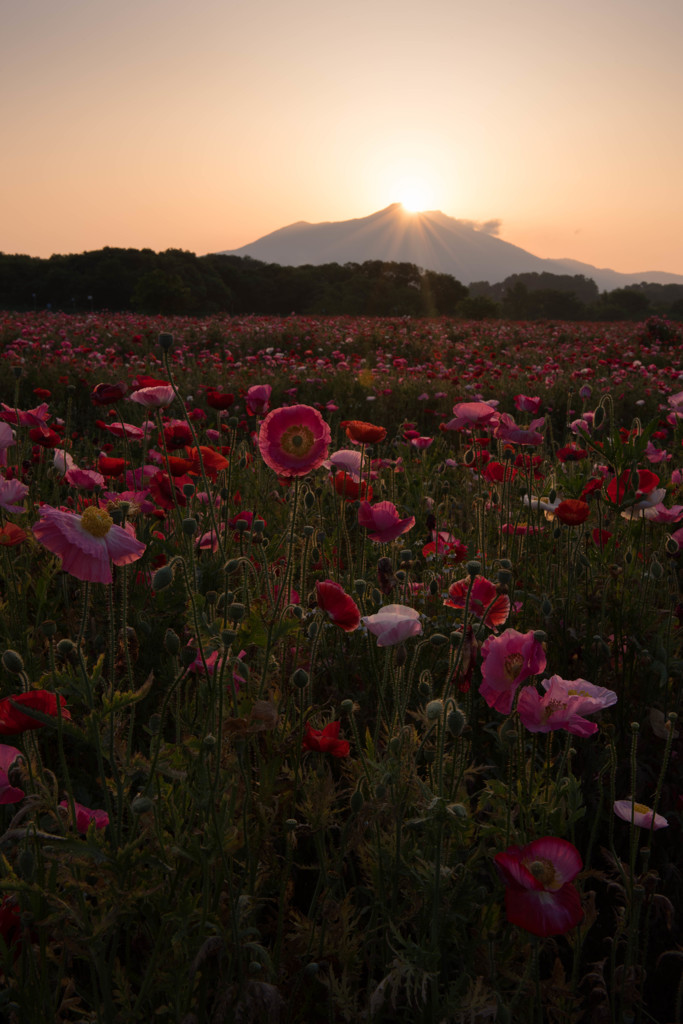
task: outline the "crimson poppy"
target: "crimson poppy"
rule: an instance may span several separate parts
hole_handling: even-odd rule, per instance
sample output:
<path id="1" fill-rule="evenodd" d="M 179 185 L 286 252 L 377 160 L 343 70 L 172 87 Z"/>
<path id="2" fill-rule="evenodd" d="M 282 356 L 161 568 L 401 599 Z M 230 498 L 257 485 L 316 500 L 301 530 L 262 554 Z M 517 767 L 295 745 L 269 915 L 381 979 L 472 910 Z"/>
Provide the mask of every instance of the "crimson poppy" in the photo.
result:
<path id="1" fill-rule="evenodd" d="M 234 402 L 234 394 L 222 392 L 211 387 L 206 390 L 205 396 L 207 404 L 211 407 L 218 410 L 227 410 Z"/>
<path id="2" fill-rule="evenodd" d="M 495 863 L 506 886 L 505 902 L 508 921 L 540 937 L 564 934 L 580 923 L 584 916 L 579 894 L 572 881 L 582 869 L 582 861 L 578 850 L 566 840 L 554 837 L 545 837 L 536 840 L 524 847 L 512 846 L 495 856 Z"/>
<path id="3" fill-rule="evenodd" d="M 116 384 L 101 383 L 95 386 L 91 394 L 91 401 L 97 405 L 110 405 L 120 400 L 127 393 L 128 387 L 123 381 Z"/>
<path id="4" fill-rule="evenodd" d="M 355 420 L 349 421 L 342 421 L 341 424 L 345 429 L 346 434 L 349 439 L 357 443 L 366 444 L 371 444 L 381 442 L 386 436 L 387 432 L 385 428 L 365 421 Z"/>
<path id="5" fill-rule="evenodd" d="M 305 732 L 302 743 L 302 750 L 327 753 L 339 758 L 349 756 L 350 746 L 349 742 L 338 738 L 341 725 L 341 721 L 334 721 L 325 726 L 322 730 L 316 730 L 306 723 Z"/>
<path id="6" fill-rule="evenodd" d="M 22 711 L 21 706 L 55 717 L 58 713 L 57 706 L 57 694 L 43 689 L 38 689 L 0 699 L 0 735 L 11 736 L 18 735 L 26 731 L 42 728 L 44 723 L 36 718 Z M 64 697 L 60 695 L 61 717 L 65 719 L 71 719 L 70 711 L 65 707 L 66 701 Z"/>
<path id="7" fill-rule="evenodd" d="M 327 613 L 333 622 L 346 632 L 356 631 L 360 623 L 360 612 L 358 607 L 351 597 L 344 591 L 340 584 L 330 580 L 316 582 L 316 598 L 318 606 Z"/>
<path id="8" fill-rule="evenodd" d="M 588 518 L 590 511 L 590 507 L 585 501 L 578 499 L 565 499 L 554 509 L 554 514 L 563 524 L 572 526 L 582 524 Z"/>

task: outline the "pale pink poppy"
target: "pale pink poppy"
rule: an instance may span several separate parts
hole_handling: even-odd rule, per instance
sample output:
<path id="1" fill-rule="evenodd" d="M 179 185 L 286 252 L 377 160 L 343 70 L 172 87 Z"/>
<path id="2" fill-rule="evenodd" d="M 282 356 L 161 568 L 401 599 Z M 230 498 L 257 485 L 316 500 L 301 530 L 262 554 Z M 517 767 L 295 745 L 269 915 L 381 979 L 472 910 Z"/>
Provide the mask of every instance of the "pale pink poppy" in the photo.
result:
<path id="1" fill-rule="evenodd" d="M 141 405 L 146 408 L 164 408 L 170 405 L 175 396 L 173 388 L 170 384 L 159 385 L 139 388 L 128 396 L 128 400 Z"/>
<path id="2" fill-rule="evenodd" d="M 3 508 L 7 512 L 20 514 L 26 510 L 23 503 L 29 491 L 29 487 L 17 479 L 7 480 L 0 476 L 0 508 Z M 17 503 L 22 501 L 22 505 Z"/>
<path id="3" fill-rule="evenodd" d="M 56 470 L 64 476 L 68 470 L 75 467 L 75 462 L 70 453 L 63 449 L 56 448 L 53 453 L 53 465 Z"/>
<path id="4" fill-rule="evenodd" d="M 500 415 L 492 405 L 484 402 L 457 403 L 453 408 L 454 418 L 444 425 L 444 429 L 451 430 L 460 430 L 476 426 L 483 427 L 496 422 Z"/>
<path id="5" fill-rule="evenodd" d="M 50 551 L 62 559 L 62 569 L 80 580 L 105 583 L 112 583 L 111 563 L 121 567 L 138 560 L 145 551 L 146 545 L 136 539 L 132 525 L 128 523 L 125 528 L 115 525 L 107 512 L 94 506 L 87 507 L 81 515 L 60 510 L 50 506 L 43 506 L 40 510 L 40 519 L 33 527 L 33 536 Z"/>
<path id="6" fill-rule="evenodd" d="M 252 415 L 263 415 L 268 412 L 272 390 L 270 385 L 266 384 L 264 385 L 254 385 L 248 388 L 246 399 L 247 412 Z"/>
<path id="7" fill-rule="evenodd" d="M 329 456 L 328 462 L 337 469 L 342 470 L 353 477 L 358 481 L 361 468 L 361 453 L 357 450 L 342 449 L 335 452 Z"/>
<path id="8" fill-rule="evenodd" d="M 663 462 L 672 460 L 672 454 L 667 452 L 666 450 L 659 449 L 650 441 L 648 441 L 645 451 L 645 458 L 652 464 L 657 464 Z"/>
<path id="9" fill-rule="evenodd" d="M 109 816 L 105 810 L 99 809 L 92 809 L 74 801 L 75 821 L 74 823 L 78 831 L 83 834 L 87 833 L 91 822 L 97 830 L 102 829 L 109 825 L 110 821 Z M 67 800 L 62 800 L 58 806 L 68 809 L 69 807 Z"/>
<path id="10" fill-rule="evenodd" d="M 150 432 L 153 427 L 151 423 L 146 424 L 144 428 L 125 422 L 115 422 L 108 424 L 98 420 L 98 425 L 113 435 L 120 438 L 126 438 L 130 441 L 140 441 L 144 438 L 145 434 Z"/>
<path id="11" fill-rule="evenodd" d="M 263 461 L 281 477 L 287 478 L 304 476 L 321 466 L 327 457 L 331 434 L 329 426 L 317 410 L 309 405 L 295 405 L 287 407 L 281 407 L 270 412 L 261 423 L 258 438 L 258 445 Z"/>
<path id="12" fill-rule="evenodd" d="M 668 822 L 666 818 L 658 814 L 654 813 L 652 809 L 646 805 L 632 801 L 632 799 L 618 800 L 614 802 L 613 809 L 615 814 L 622 819 L 630 823 L 633 819 L 634 824 L 642 828 L 652 829 L 656 830 L 668 827 Z"/>
<path id="13" fill-rule="evenodd" d="M 466 603 L 470 614 L 479 619 L 484 619 L 485 624 L 491 628 L 501 625 L 507 620 L 510 612 L 510 597 L 506 594 L 500 594 L 494 584 L 480 575 L 476 575 L 472 580 L 468 577 L 454 583 L 449 587 L 448 596 L 444 601 L 443 605 L 464 610 Z"/>
<path id="14" fill-rule="evenodd" d="M 415 524 L 415 517 L 411 516 L 401 519 L 395 506 L 391 502 L 383 501 L 372 505 L 367 501 L 361 501 L 358 511 L 358 524 L 368 531 L 368 537 L 371 541 L 386 543 L 394 540 L 410 530 Z"/>
<path id="15" fill-rule="evenodd" d="M 544 436 L 536 429 L 546 422 L 544 417 L 532 420 L 527 428 L 519 427 L 510 415 L 505 413 L 501 416 L 495 431 L 495 438 L 515 444 L 541 445 Z"/>
<path id="16" fill-rule="evenodd" d="M 423 632 L 419 612 L 411 607 L 397 604 L 383 606 L 375 615 L 363 617 L 361 621 L 373 635 L 377 636 L 377 646 L 382 647 L 395 645 L 410 637 L 419 635 Z"/>
<path id="17" fill-rule="evenodd" d="M 541 697 L 534 686 L 524 687 L 520 693 L 517 706 L 521 721 L 529 731 L 543 733 L 563 729 L 575 735 L 584 737 L 595 733 L 598 728 L 596 723 L 587 721 L 584 715 L 593 714 L 615 703 L 618 697 L 614 692 L 594 685 L 583 679 L 579 679 L 571 681 L 562 679 L 558 674 L 541 682 L 547 692 Z"/>
<path id="18" fill-rule="evenodd" d="M 522 682 L 544 670 L 546 665 L 546 655 L 543 646 L 535 637 L 533 630 L 523 634 L 509 627 L 499 636 L 489 636 L 481 648 L 482 666 L 482 681 L 479 692 L 489 706 L 506 715 L 511 711 L 515 693 Z"/>
<path id="19" fill-rule="evenodd" d="M 80 490 L 90 491 L 98 487 L 104 487 L 105 479 L 103 475 L 93 470 L 80 469 L 76 467 L 69 468 L 65 475 L 65 481 Z"/>

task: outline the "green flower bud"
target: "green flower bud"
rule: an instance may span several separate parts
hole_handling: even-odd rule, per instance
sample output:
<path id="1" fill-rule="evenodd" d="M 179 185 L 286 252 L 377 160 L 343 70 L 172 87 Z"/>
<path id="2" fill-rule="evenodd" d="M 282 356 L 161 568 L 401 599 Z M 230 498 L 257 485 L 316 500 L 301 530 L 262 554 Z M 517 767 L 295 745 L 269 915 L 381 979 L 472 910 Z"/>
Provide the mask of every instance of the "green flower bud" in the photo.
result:
<path id="1" fill-rule="evenodd" d="M 440 633 L 435 633 L 430 635 L 429 642 L 432 646 L 439 647 L 449 644 L 449 639 L 444 635 Z"/>
<path id="2" fill-rule="evenodd" d="M 426 716 L 429 721 L 435 721 L 440 718 L 443 712 L 443 701 L 439 699 L 436 699 L 429 702 L 426 707 Z"/>
<path id="3" fill-rule="evenodd" d="M 448 714 L 446 722 L 449 733 L 456 738 L 462 735 L 467 723 L 466 716 L 460 707 L 456 705 Z"/>
<path id="4" fill-rule="evenodd" d="M 131 810 L 135 815 L 140 815 L 153 809 L 153 802 L 151 798 L 144 796 L 138 796 L 131 802 Z"/>
<path id="5" fill-rule="evenodd" d="M 309 673 L 304 669 L 300 667 L 294 671 L 291 677 L 291 681 L 293 685 L 300 689 L 304 689 L 308 685 L 309 679 Z"/>
<path id="6" fill-rule="evenodd" d="M 168 565 L 164 565 L 157 570 L 154 575 L 152 581 L 152 589 L 156 592 L 163 590 L 171 584 L 173 580 L 173 568 Z"/>
<path id="7" fill-rule="evenodd" d="M 175 631 L 169 628 L 166 631 L 164 638 L 164 646 L 168 654 L 175 655 L 179 653 L 181 644 L 180 639 Z"/>
<path id="8" fill-rule="evenodd" d="M 160 333 L 158 336 L 158 343 L 162 350 L 167 352 L 170 351 L 173 346 L 173 335 L 170 333 Z"/>
<path id="9" fill-rule="evenodd" d="M 7 649 L 2 656 L 2 663 L 5 669 L 11 673 L 19 675 L 24 672 L 24 663 L 22 658 L 19 653 L 12 649 Z"/>

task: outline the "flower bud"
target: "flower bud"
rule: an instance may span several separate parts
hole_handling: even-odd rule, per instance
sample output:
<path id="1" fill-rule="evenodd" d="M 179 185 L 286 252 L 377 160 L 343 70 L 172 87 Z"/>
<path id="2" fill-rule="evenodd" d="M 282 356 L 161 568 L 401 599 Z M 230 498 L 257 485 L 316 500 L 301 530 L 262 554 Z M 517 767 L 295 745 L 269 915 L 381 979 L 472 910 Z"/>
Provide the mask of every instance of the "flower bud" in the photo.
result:
<path id="1" fill-rule="evenodd" d="M 300 667 L 294 671 L 291 677 L 291 681 L 293 685 L 300 689 L 304 689 L 307 685 L 309 681 L 309 673 L 304 669 Z"/>
<path id="2" fill-rule="evenodd" d="M 443 701 L 439 699 L 436 699 L 429 702 L 426 707 L 426 716 L 429 721 L 435 721 L 440 718 L 443 712 Z"/>
<path id="3" fill-rule="evenodd" d="M 460 707 L 456 705 L 447 715 L 446 725 L 449 732 L 454 738 L 461 736 L 467 723 L 466 716 Z"/>
<path id="4" fill-rule="evenodd" d="M 180 639 L 176 632 L 170 628 L 166 630 L 164 638 L 164 646 L 168 654 L 175 655 L 179 653 L 181 644 Z"/>
<path id="5" fill-rule="evenodd" d="M 152 581 L 152 589 L 156 592 L 163 590 L 171 584 L 173 580 L 173 571 L 172 567 L 168 565 L 164 565 L 157 570 L 154 575 Z"/>
<path id="6" fill-rule="evenodd" d="M 11 673 L 19 675 L 24 672 L 24 663 L 19 653 L 12 649 L 7 649 L 2 656 L 2 663 L 5 669 Z"/>
<path id="7" fill-rule="evenodd" d="M 163 332 L 158 335 L 158 343 L 162 350 L 167 352 L 170 351 L 173 346 L 173 336 L 171 333 L 167 333 Z"/>
<path id="8" fill-rule="evenodd" d="M 198 526 L 196 519 L 190 517 L 183 519 L 182 524 L 182 531 L 185 535 L 190 537 L 194 536 L 197 532 Z"/>

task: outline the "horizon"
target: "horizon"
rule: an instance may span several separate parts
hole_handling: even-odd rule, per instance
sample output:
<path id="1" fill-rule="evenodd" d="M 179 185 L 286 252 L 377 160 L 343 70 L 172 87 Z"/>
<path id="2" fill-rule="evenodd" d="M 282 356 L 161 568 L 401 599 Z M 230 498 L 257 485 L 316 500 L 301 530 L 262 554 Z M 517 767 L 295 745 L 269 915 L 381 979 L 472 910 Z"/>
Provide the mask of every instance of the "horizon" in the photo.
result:
<path id="1" fill-rule="evenodd" d="M 683 206 L 678 197 L 683 140 L 676 130 L 683 75 L 676 48 L 683 33 L 683 6 L 676 0 L 654 0 L 646 15 L 635 0 L 578 1 L 569 9 L 526 0 L 512 8 L 501 0 L 476 11 L 450 0 L 431 0 L 418 11 L 403 0 L 351 1 L 345 8 L 299 0 L 285 7 L 268 0 L 256 9 L 201 0 L 190 10 L 178 0 L 122 0 L 116 9 L 72 0 L 27 0 L 6 12 L 0 51 L 7 110 L 2 159 L 3 206 L 0 251 L 44 258 L 105 248 L 183 249 L 201 255 L 240 248 L 286 226 L 362 219 L 395 203 L 479 224 L 497 224 L 496 236 L 543 259 L 572 260 L 624 273 L 655 272 L 683 274 Z"/>

